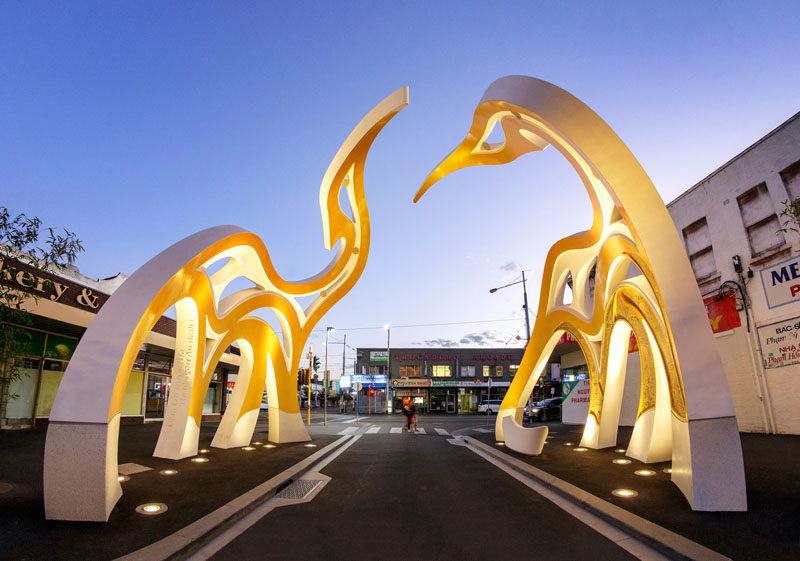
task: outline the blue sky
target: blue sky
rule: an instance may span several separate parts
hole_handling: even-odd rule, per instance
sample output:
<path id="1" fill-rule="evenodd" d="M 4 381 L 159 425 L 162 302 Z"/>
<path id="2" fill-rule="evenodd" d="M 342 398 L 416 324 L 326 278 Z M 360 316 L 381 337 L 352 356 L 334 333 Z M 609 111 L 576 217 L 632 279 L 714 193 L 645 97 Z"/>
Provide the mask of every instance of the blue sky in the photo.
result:
<path id="1" fill-rule="evenodd" d="M 291 2 L 73 2 L 63 4 L 7 1 L 0 5 L 0 204 L 77 232 L 87 249 L 77 263 L 83 274 L 95 278 L 131 272 L 165 247 L 196 231 L 217 224 L 236 224 L 263 236 L 283 277 L 303 279 L 326 266 L 317 196 L 322 175 L 341 142 L 366 111 L 400 85 L 411 86 L 411 104 L 380 134 L 368 158 L 365 183 L 373 232 L 370 259 L 361 281 L 320 323 L 342 329 L 393 325 L 392 346 L 416 346 L 427 342 L 472 340 L 500 346 L 524 333 L 519 285 L 490 295 L 487 289 L 519 279 L 520 266 L 528 270 L 530 307 L 535 311 L 545 252 L 557 240 L 590 224 L 589 199 L 563 159 L 552 148 L 504 166 L 466 169 L 447 177 L 414 206 L 410 200 L 427 173 L 464 137 L 476 104 L 489 82 L 506 74 L 526 74 L 554 82 L 583 100 L 611 125 L 643 165 L 667 203 L 799 110 L 800 73 L 796 31 L 800 8 L 796 2 L 737 3 L 733 2 L 441 2 Z M 380 346 L 387 340 L 380 328 L 346 331 L 351 346 Z M 518 320 L 429 327 L 398 326 L 514 319 Z"/>

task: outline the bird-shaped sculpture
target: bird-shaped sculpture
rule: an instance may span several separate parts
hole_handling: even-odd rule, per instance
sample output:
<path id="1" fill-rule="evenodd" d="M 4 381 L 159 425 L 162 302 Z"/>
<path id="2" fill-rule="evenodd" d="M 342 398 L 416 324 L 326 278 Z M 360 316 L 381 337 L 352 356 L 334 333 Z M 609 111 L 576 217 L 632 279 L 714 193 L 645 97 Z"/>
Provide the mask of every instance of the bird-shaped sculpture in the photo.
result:
<path id="1" fill-rule="evenodd" d="M 591 448 L 616 446 L 629 340 L 632 331 L 640 349 L 641 389 L 637 418 L 626 454 L 645 463 L 672 460 L 672 479 L 695 510 L 747 510 L 740 441 L 731 398 L 696 282 L 681 241 L 663 201 L 633 155 L 606 123 L 578 99 L 550 83 L 524 76 L 508 76 L 492 83 L 479 103 L 466 139 L 432 171 L 415 196 L 415 202 L 435 183 L 455 170 L 476 165 L 509 163 L 523 154 L 553 146 L 569 161 L 585 185 L 593 208 L 594 220 L 589 230 L 560 240 L 549 250 L 544 267 L 536 321 L 520 367 L 501 405 L 495 428 L 496 439 L 514 443 L 525 430 L 521 426 L 524 406 L 563 332 L 569 332 L 578 342 L 587 362 L 591 384 L 590 408 L 580 445 Z M 502 127 L 504 141 L 493 145 L 485 142 L 496 126 Z M 514 439 L 505 436 L 503 426 L 515 432 Z M 571 301 L 564 296 L 570 284 L 573 296 Z"/>
<path id="2" fill-rule="evenodd" d="M 204 401 L 213 374 L 222 356 L 235 342 L 240 352 L 239 371 L 231 397 L 211 445 L 222 449 L 250 444 L 265 388 L 269 399 L 269 439 L 275 443 L 310 440 L 300 414 L 296 390 L 297 374 L 304 346 L 318 320 L 353 287 L 365 268 L 370 246 L 370 224 L 363 183 L 366 157 L 375 138 L 388 121 L 408 104 L 408 88 L 403 87 L 385 98 L 362 119 L 337 152 L 323 178 L 319 196 L 326 250 L 339 245 L 329 265 L 317 276 L 296 282 L 284 280 L 276 271 L 264 244 L 257 235 L 229 225 L 202 230 L 170 247 L 137 270 L 107 301 L 80 341 L 62 381 L 52 409 L 46 442 L 44 476 L 45 511 L 48 519 L 105 521 L 122 493 L 117 477 L 117 446 L 123 401 L 133 363 L 156 322 L 173 305 L 176 311 L 177 329 L 170 395 L 154 456 L 176 459 L 196 455 Z M 254 313 L 265 310 L 273 313 L 280 323 L 280 337 L 269 323 Z M 243 277 L 252 287 L 224 295 L 229 283 Z M 341 190 L 346 191 L 351 214 L 340 207 Z M 313 300 L 305 309 L 297 299 L 311 296 Z"/>

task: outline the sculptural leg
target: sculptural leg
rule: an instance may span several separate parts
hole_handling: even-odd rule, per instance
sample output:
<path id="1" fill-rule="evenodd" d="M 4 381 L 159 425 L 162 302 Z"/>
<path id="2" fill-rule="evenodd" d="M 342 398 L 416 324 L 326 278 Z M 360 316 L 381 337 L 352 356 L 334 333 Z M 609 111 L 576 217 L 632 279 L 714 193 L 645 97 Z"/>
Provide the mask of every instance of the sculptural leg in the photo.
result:
<path id="1" fill-rule="evenodd" d="M 50 422 L 45 448 L 44 471 L 44 493 L 45 515 L 48 520 L 107 521 L 112 509 L 122 494 L 117 472 L 118 443 L 120 416 L 116 415 L 108 424 L 94 423 Z"/>

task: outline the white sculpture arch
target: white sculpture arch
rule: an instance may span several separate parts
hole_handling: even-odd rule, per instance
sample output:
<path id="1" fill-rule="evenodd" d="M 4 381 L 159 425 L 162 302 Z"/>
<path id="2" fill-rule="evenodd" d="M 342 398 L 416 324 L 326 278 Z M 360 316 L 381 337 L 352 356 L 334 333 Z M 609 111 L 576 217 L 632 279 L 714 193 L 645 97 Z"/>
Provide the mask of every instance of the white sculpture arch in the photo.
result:
<path id="1" fill-rule="evenodd" d="M 666 207 L 639 163 L 609 126 L 577 98 L 545 81 L 523 76 L 509 76 L 492 82 L 478 105 L 468 136 L 428 177 L 415 197 L 416 202 L 437 180 L 458 169 L 474 165 L 507 163 L 526 153 L 554 146 L 571 164 L 585 185 L 595 216 L 589 230 L 558 241 L 551 248 L 546 259 L 536 321 L 530 341 L 518 371 L 501 406 L 495 429 L 497 439 L 504 440 L 504 425 L 517 431 L 526 401 L 543 370 L 560 335 L 567 331 L 576 338 L 587 361 L 591 382 L 590 410 L 581 445 L 594 448 L 615 446 L 629 335 L 632 330 L 639 342 L 642 377 L 640 408 L 627 454 L 647 463 L 672 459 L 672 479 L 695 510 L 746 510 L 747 502 L 740 440 L 731 397 L 691 266 Z M 485 140 L 497 123 L 506 135 L 504 141 L 493 145 Z M 565 285 L 572 276 L 572 301 L 564 301 Z M 590 271 L 594 271 L 594 297 L 590 297 Z M 503 425 L 505 416 L 513 416 L 518 423 Z"/>
<path id="2" fill-rule="evenodd" d="M 201 231 L 169 247 L 135 272 L 109 299 L 82 337 L 62 380 L 51 411 L 45 451 L 44 480 L 45 513 L 48 519 L 105 521 L 122 493 L 117 477 L 117 450 L 122 400 L 133 362 L 156 321 L 174 304 L 177 317 L 176 349 L 170 396 L 154 456 L 178 459 L 196 454 L 204 398 L 214 370 L 225 349 L 238 340 L 241 351 L 241 369 L 231 398 L 211 445 L 223 448 L 248 445 L 254 429 L 265 387 L 269 398 L 269 439 L 277 443 L 310 440 L 300 415 L 296 391 L 296 375 L 305 343 L 318 320 L 349 291 L 361 275 L 369 253 L 370 225 L 363 184 L 364 165 L 371 144 L 390 119 L 408 104 L 408 87 L 396 91 L 372 109 L 348 136 L 325 173 L 319 193 L 325 246 L 329 250 L 339 243 L 331 263 L 317 276 L 296 282 L 285 281 L 275 270 L 265 245 L 258 237 L 235 226 L 220 226 Z M 281 338 L 268 322 L 252 314 L 261 308 L 272 311 L 280 322 Z M 223 298 L 225 287 L 241 276 L 254 285 Z M 345 190 L 352 210 L 352 217 L 339 206 L 340 191 Z M 305 309 L 297 298 L 316 296 Z"/>

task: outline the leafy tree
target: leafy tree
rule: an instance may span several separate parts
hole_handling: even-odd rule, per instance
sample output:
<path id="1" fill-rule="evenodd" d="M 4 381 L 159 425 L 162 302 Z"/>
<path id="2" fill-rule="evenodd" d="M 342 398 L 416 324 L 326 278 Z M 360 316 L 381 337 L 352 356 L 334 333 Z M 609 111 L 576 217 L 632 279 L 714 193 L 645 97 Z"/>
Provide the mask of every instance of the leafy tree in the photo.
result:
<path id="1" fill-rule="evenodd" d="M 792 201 L 788 200 L 782 201 L 783 210 L 779 213 L 780 221 L 783 227 L 777 231 L 782 232 L 786 232 L 791 231 L 796 232 L 800 232 L 800 197 Z"/>
<path id="2" fill-rule="evenodd" d="M 34 274 L 54 271 L 74 262 L 79 252 L 84 251 L 81 242 L 74 233 L 66 230 L 60 233 L 51 228 L 44 228 L 39 218 L 20 214 L 12 217 L 7 208 L 0 206 L 0 422 L 4 422 L 8 400 L 19 397 L 9 391 L 11 383 L 23 376 L 18 368 L 17 363 L 26 343 L 31 339 L 29 333 L 24 327 L 32 324 L 31 314 L 22 306 L 28 301 L 38 299 L 35 291 L 24 292 L 12 280 L 18 265 L 24 265 Z M 52 285 L 51 281 L 45 281 L 45 285 Z"/>

